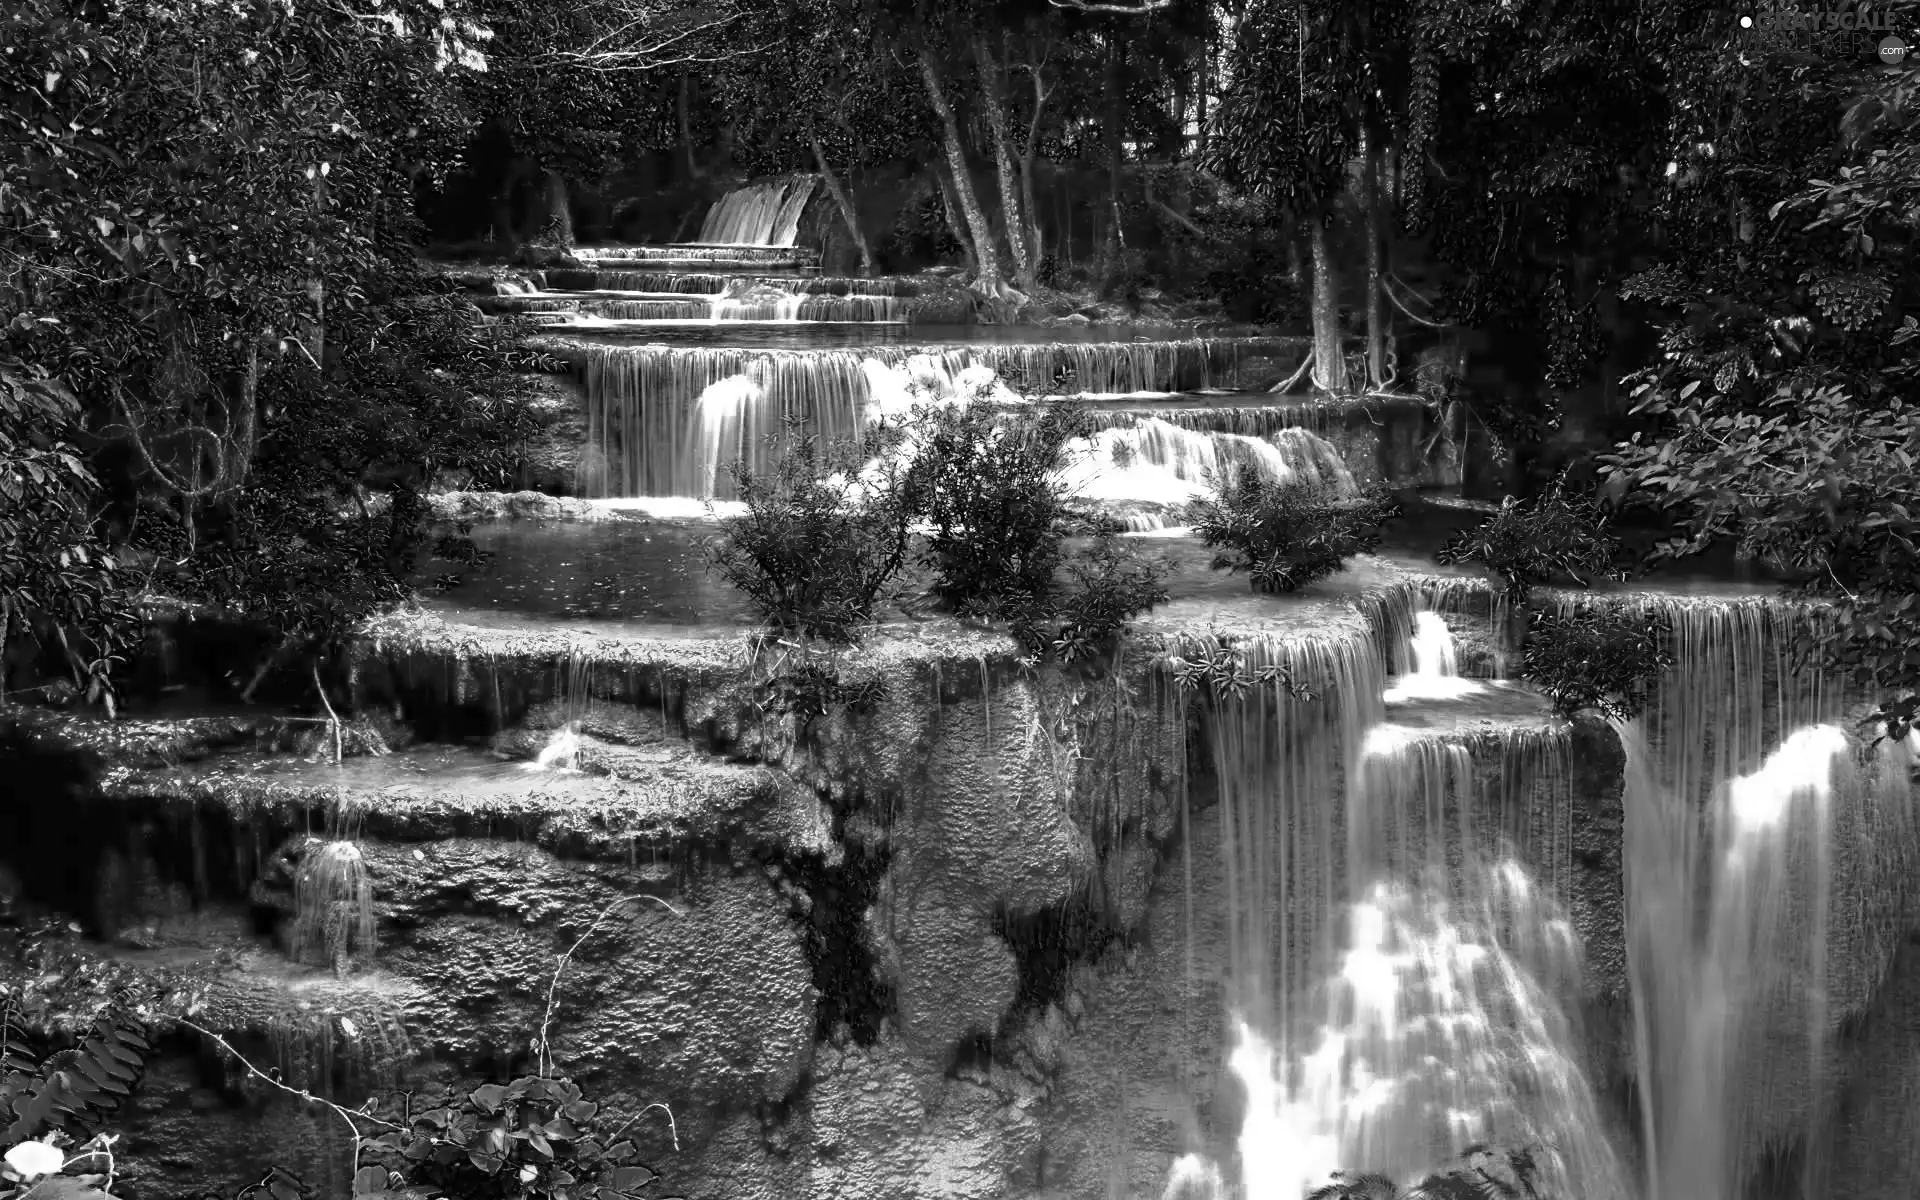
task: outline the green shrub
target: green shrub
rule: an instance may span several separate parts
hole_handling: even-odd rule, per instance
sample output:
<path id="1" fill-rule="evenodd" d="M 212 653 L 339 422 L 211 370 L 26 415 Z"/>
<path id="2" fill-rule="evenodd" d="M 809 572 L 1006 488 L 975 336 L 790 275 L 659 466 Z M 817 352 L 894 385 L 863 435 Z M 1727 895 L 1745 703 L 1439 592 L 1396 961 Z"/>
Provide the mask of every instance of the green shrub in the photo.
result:
<path id="1" fill-rule="evenodd" d="M 1524 651 L 1522 675 L 1545 693 L 1559 713 L 1570 718 L 1583 709 L 1594 708 L 1610 719 L 1628 720 L 1643 712 L 1657 678 L 1675 664 L 1670 648 L 1671 624 L 1663 617 L 1608 607 L 1586 607 L 1566 611 L 1538 608 L 1529 613 L 1529 629 Z"/>
<path id="2" fill-rule="evenodd" d="M 19 655 L 10 652 L 22 640 L 31 644 L 30 656 L 54 660 L 91 699 L 110 698 L 110 675 L 139 632 L 140 622 L 128 598 L 129 584 L 108 545 L 99 537 L 90 512 L 97 489 L 96 480 L 80 459 L 74 442 L 82 409 L 72 392 L 37 367 L 0 355 L 0 706 L 12 690 L 29 684 L 10 678 L 9 667 Z"/>
<path id="3" fill-rule="evenodd" d="M 1311 1192 L 1306 1200 L 1557 1200 L 1542 1196 L 1538 1188 L 1540 1171 L 1531 1149 L 1498 1149 L 1475 1145 L 1462 1154 L 1458 1163 L 1428 1175 L 1422 1182 L 1404 1191 L 1389 1177 L 1376 1173 L 1338 1173 L 1332 1182 Z"/>
<path id="4" fill-rule="evenodd" d="M 1132 619 L 1164 602 L 1167 597 L 1162 566 L 1144 559 L 1123 545 L 1111 528 L 1102 528 L 1090 545 L 1068 559 L 1065 569 L 1067 585 L 1056 588 L 1047 627 L 1029 630 L 1029 644 L 1045 644 L 1062 662 L 1070 664 L 1092 659 L 1108 651 L 1118 641 Z"/>
<path id="5" fill-rule="evenodd" d="M 1233 643 L 1229 635 L 1217 635 L 1204 639 L 1191 639 L 1170 661 L 1178 688 L 1217 704 L 1240 700 L 1256 691 L 1279 687 L 1295 698 L 1305 700 L 1314 698 L 1312 690 L 1297 680 L 1286 665 L 1278 663 L 1253 664 Z"/>
<path id="6" fill-rule="evenodd" d="M 962 617 L 1004 622 L 1030 656 L 1076 662 L 1109 649 L 1133 617 L 1164 601 L 1163 571 L 1118 541 L 1119 525 L 1078 505 L 1058 475 L 1071 453 L 1070 443 L 1091 430 L 1083 408 L 1051 400 L 1009 411 L 991 405 L 921 406 L 899 426 L 879 426 L 858 446 L 826 455 L 798 424 L 789 425 L 787 448 L 772 476 L 764 478 L 733 465 L 747 514 L 728 520 L 708 551 L 713 568 L 750 598 L 770 627 L 834 642 L 852 642 L 874 617 L 907 566 L 924 569 L 931 598 L 940 609 Z M 847 483 L 867 463 L 863 487 Z"/>
<path id="7" fill-rule="evenodd" d="M 1072 441 L 1092 434 L 1092 421 L 1082 405 L 1049 399 L 1007 413 L 984 405 L 923 408 L 913 417 L 912 440 L 918 448 L 904 477 L 909 507 L 929 528 L 919 556 L 932 575 L 931 591 L 944 609 L 959 616 L 1005 620 L 1030 653 L 1072 661 L 1090 656 L 1110 645 L 1131 618 L 1165 600 L 1162 570 L 1125 549 L 1115 537 L 1119 525 L 1090 513 L 1075 501 L 1057 473 L 1069 462 Z M 1093 544 L 1075 552 L 1068 542 L 1075 535 L 1092 535 Z"/>
<path id="8" fill-rule="evenodd" d="M 729 468 L 747 512 L 723 522 L 721 535 L 708 544 L 709 565 L 748 597 L 771 628 L 833 642 L 852 642 L 871 621 L 908 557 L 910 516 L 899 481 L 889 476 L 863 488 L 853 482 L 864 457 L 884 452 L 887 431 L 876 431 L 855 454 L 848 447 L 826 448 L 796 420 L 786 425 L 786 450 L 771 475 L 756 473 L 741 461 Z"/>
<path id="9" fill-rule="evenodd" d="M 563 1078 L 525 1076 L 504 1084 L 491 1083 L 461 1094 L 450 1087 L 428 1105 L 404 1094 L 386 1120 L 397 1128 L 361 1139 L 363 1154 L 352 1189 L 356 1200 L 395 1200 L 418 1195 L 458 1196 L 470 1200 L 571 1197 L 581 1200 L 636 1200 L 660 1179 L 659 1174 L 639 1161 L 639 1151 L 631 1140 L 617 1140 L 620 1130 L 600 1116 L 600 1104 L 584 1099 L 579 1085 Z"/>
<path id="10" fill-rule="evenodd" d="M 1049 401 L 1004 414 L 987 405 L 921 408 L 913 417 L 915 454 L 906 476 L 910 505 L 930 526 L 920 555 L 933 574 L 931 589 L 944 608 L 960 616 L 1018 619 L 1049 594 L 1066 557 L 1064 537 L 1078 515 L 1053 475 L 1068 463 L 1070 440 L 1092 433 L 1091 421 L 1079 405 Z"/>
<path id="11" fill-rule="evenodd" d="M 1510 600 L 1521 603 L 1534 587 L 1568 578 L 1584 587 L 1597 578 L 1621 579 L 1624 573 L 1615 567 L 1620 544 L 1610 531 L 1608 514 L 1593 500 L 1569 493 L 1564 475 L 1554 481 L 1541 495 L 1524 503 L 1509 496 L 1498 512 L 1481 526 L 1453 535 L 1435 557 L 1445 564 L 1477 562 L 1503 578 Z"/>
<path id="12" fill-rule="evenodd" d="M 1399 505 L 1379 488 L 1352 500 L 1309 485 L 1277 482 L 1247 468 L 1208 476 L 1209 493 L 1190 506 L 1188 520 L 1205 545 L 1217 551 L 1212 564 L 1216 570 L 1248 571 L 1253 589 L 1268 593 L 1291 592 L 1338 572 L 1353 556 L 1374 550 L 1381 540 L 1380 526 L 1399 515 Z"/>

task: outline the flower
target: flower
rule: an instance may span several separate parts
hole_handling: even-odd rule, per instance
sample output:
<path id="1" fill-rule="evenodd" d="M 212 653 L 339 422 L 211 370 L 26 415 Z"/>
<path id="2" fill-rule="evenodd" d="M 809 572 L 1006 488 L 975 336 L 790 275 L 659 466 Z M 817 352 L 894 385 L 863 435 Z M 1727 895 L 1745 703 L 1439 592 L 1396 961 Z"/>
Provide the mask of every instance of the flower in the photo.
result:
<path id="1" fill-rule="evenodd" d="M 519 1172 L 520 1181 L 524 1184 L 530 1184 L 534 1182 L 538 1175 L 537 1167 L 531 1164 L 527 1164 L 522 1166 Z"/>
<path id="2" fill-rule="evenodd" d="M 5 1165 L 25 1180 L 30 1181 L 56 1173 L 64 1166 L 65 1156 L 57 1147 L 41 1141 L 24 1141 L 9 1149 L 4 1156 Z"/>

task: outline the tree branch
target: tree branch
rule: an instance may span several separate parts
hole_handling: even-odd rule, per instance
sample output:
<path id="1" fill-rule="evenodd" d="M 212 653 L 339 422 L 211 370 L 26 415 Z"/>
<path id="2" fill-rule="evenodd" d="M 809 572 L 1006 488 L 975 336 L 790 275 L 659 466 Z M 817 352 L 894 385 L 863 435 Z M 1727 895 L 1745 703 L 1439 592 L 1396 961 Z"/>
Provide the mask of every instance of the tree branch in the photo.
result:
<path id="1" fill-rule="evenodd" d="M 1048 0 L 1054 7 L 1086 12 L 1128 15 L 1143 15 L 1172 6 L 1176 0 L 1141 0 L 1139 4 L 1130 5 L 1099 3 L 1092 3 L 1087 0 Z"/>

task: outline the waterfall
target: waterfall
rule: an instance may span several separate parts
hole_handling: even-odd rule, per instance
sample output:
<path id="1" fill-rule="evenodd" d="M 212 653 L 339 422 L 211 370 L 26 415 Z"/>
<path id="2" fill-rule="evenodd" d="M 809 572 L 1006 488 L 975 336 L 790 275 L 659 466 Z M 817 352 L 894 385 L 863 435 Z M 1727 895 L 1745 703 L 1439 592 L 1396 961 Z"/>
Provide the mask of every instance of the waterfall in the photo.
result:
<path id="1" fill-rule="evenodd" d="M 1455 699 L 1483 691 L 1485 687 L 1477 681 L 1459 677 L 1455 639 L 1445 620 L 1437 613 L 1423 610 L 1414 614 L 1414 627 L 1409 646 L 1412 670 L 1398 679 L 1385 698 L 1389 705 L 1421 700 Z"/>
<path id="2" fill-rule="evenodd" d="M 610 291 L 688 295 L 717 294 L 733 288 L 775 287 L 810 296 L 910 297 L 921 294 L 925 281 L 905 276 L 866 278 L 828 277 L 789 277 L 665 271 L 553 268 L 544 272 L 548 289 L 572 291 Z"/>
<path id="3" fill-rule="evenodd" d="M 1574 1006 L 1582 964 L 1565 902 L 1570 873 L 1569 733 L 1563 726 L 1509 727 L 1465 737 L 1444 737 L 1384 723 L 1385 665 L 1374 630 L 1364 627 L 1339 636 L 1238 646 L 1250 665 L 1284 664 L 1320 698 L 1303 700 L 1276 688 L 1214 703 L 1206 728 L 1219 792 L 1229 985 L 1235 1041 L 1229 1066 L 1249 1096 L 1238 1149 L 1243 1200 L 1295 1200 L 1337 1170 L 1385 1170 L 1407 1183 L 1482 1139 L 1534 1147 L 1547 1194 L 1593 1200 L 1625 1200 L 1631 1192 L 1581 1065 Z M 1412 654 L 1438 676 L 1446 656 L 1430 622 L 1419 622 L 1411 589 L 1384 622 L 1425 640 Z M 1169 1195 L 1221 1195 L 1199 1162 L 1188 1162 L 1168 1186 Z M 1475 746 L 1501 763 L 1491 780 L 1475 778 Z"/>
<path id="4" fill-rule="evenodd" d="M 733 245 L 790 247 L 795 244 L 800 218 L 819 181 L 815 175 L 797 175 L 755 184 L 726 193 L 709 211 L 697 240 L 704 245 Z"/>
<path id="5" fill-rule="evenodd" d="M 1905 913 L 1905 881 L 1916 861 L 1906 746 L 1890 743 L 1872 753 L 1850 741 L 1841 725 L 1848 698 L 1836 678 L 1793 660 L 1794 636 L 1821 615 L 1772 602 L 1721 602 L 1647 598 L 1673 622 L 1676 662 L 1642 720 L 1619 729 L 1628 753 L 1625 860 L 1635 1044 L 1649 1200 L 1740 1200 L 1766 1145 L 1803 1147 L 1803 1196 L 1821 1196 L 1820 1130 L 1832 1102 L 1830 1070 L 1839 1021 L 1871 996 L 1892 957 Z"/>
<path id="6" fill-rule="evenodd" d="M 611 320 L 653 321 L 897 323 L 903 310 L 898 298 L 887 296 L 816 296 L 799 293 L 767 294 L 777 290 L 768 288 L 747 299 L 732 292 L 722 293 L 588 298 L 568 302 L 588 314 Z"/>
<path id="7" fill-rule="evenodd" d="M 1029 378 L 1049 378 L 1055 371 L 1071 370 L 1078 379 L 1120 390 L 1198 388 L 1232 368 L 1241 352 L 1259 353 L 1266 339 L 1198 339 L 1176 342 L 990 344 L 962 347 L 872 347 L 862 350 L 761 350 L 726 347 L 592 346 L 580 350 L 585 382 L 590 461 L 602 465 L 597 477 L 581 481 L 595 497 L 701 496 L 708 483 L 694 409 L 707 389 L 722 379 L 744 375 L 761 390 L 755 402 L 769 413 L 799 415 L 825 440 L 843 440 L 858 435 L 874 402 L 867 361 L 895 368 L 920 359 L 914 371 L 953 381 L 971 368 L 1020 370 Z M 736 448 L 757 471 L 772 468 L 776 451 L 755 440 Z M 723 482 L 718 498 L 732 498 Z"/>
<path id="8" fill-rule="evenodd" d="M 1271 440 L 1228 434 L 1194 432 L 1151 419 L 1129 428 L 1109 428 L 1082 444 L 1066 475 L 1075 493 L 1088 499 L 1110 501 L 1137 500 L 1177 507 L 1205 494 L 1207 473 L 1233 468 L 1250 469 L 1275 482 L 1302 484 L 1322 488 L 1338 496 L 1357 496 L 1358 486 L 1337 450 L 1318 436 L 1301 429 L 1283 429 Z"/>

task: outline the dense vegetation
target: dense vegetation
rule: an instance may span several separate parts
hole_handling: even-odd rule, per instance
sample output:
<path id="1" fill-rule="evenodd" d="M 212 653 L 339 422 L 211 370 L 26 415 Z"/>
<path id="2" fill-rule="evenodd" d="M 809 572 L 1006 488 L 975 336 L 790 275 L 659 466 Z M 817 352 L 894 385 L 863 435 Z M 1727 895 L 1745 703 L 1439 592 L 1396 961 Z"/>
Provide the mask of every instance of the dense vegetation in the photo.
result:
<path id="1" fill-rule="evenodd" d="M 746 512 L 728 519 L 711 545 L 711 565 L 752 600 L 770 627 L 839 644 L 857 640 L 888 605 L 912 612 L 923 598 L 956 617 L 1004 621 L 1032 658 L 1081 663 L 1112 650 L 1130 620 L 1167 598 L 1160 568 L 1118 543 L 1119 524 L 1077 502 L 1059 477 L 1076 441 L 1092 430 L 1083 407 L 1050 399 L 1005 415 L 991 406 L 920 405 L 903 421 L 879 424 L 858 445 L 825 448 L 797 425 L 787 429 L 777 471 L 763 478 L 737 462 L 732 468 Z"/>
<path id="2" fill-rule="evenodd" d="M 1216 569 L 1247 572 L 1254 590 L 1270 593 L 1291 592 L 1337 573 L 1356 555 L 1374 551 L 1381 541 L 1381 527 L 1399 513 L 1399 505 L 1382 489 L 1357 497 L 1338 496 L 1316 486 L 1276 482 L 1245 468 L 1209 478 L 1208 494 L 1194 504 L 1188 520 L 1204 544 L 1219 551 L 1213 564 Z"/>
<path id="3" fill-rule="evenodd" d="M 599 190 L 714 192 L 741 175 L 799 168 L 825 174 L 864 268 L 947 254 L 1000 313 L 1069 285 L 1133 303 L 1183 277 L 1215 292 L 1231 316 L 1306 322 L 1314 332 L 1313 387 L 1333 396 L 1421 390 L 1436 407 L 1458 406 L 1502 467 L 1506 506 L 1442 555 L 1492 570 L 1532 634 L 1524 668 L 1562 708 L 1632 716 L 1668 658 L 1664 628 L 1635 615 L 1534 603 L 1537 588 L 1618 574 L 1620 525 L 1651 517 L 1665 532 L 1655 557 L 1680 558 L 1732 542 L 1834 613 L 1801 648 L 1882 698 L 1881 731 L 1898 737 L 1920 716 L 1920 334 L 1919 58 L 1884 66 L 1828 46 L 1747 45 L 1695 4 L 1530 0 L 1247 0 L 844 2 L 385 0 L 362 7 L 275 0 L 16 0 L 0 21 L 0 696 L 83 697 L 110 709 L 149 599 L 186 600 L 246 617 L 302 676 L 358 620 L 409 595 L 423 558 L 464 559 L 471 547 L 430 536 L 424 495 L 436 484 L 510 487 L 530 421 L 513 373 L 530 362 L 511 323 L 488 322 L 417 258 L 430 233 L 565 246 Z M 1072 405 L 1041 402 L 1013 413 L 929 406 L 849 452 L 802 436 L 772 476 L 738 475 L 747 510 L 715 548 L 715 564 L 780 631 L 845 644 L 897 603 L 1005 622 L 1033 660 L 1095 660 L 1165 593 L 1161 578 L 1055 484 L 1055 468 L 1089 424 Z M 1262 591 L 1298 589 L 1375 544 L 1386 500 L 1338 501 L 1233 476 L 1198 508 L 1200 534 Z M 5 1092 L 14 1149 L 64 1123 L 81 1146 L 145 1044 L 134 1023 L 106 1021 L 60 1047 L 14 1031 L 9 1008 Z M 586 1102 L 543 1076 L 456 1098 L 376 1147 L 419 1168 L 362 1182 L 469 1187 L 450 1136 L 504 1120 L 521 1146 L 588 1140 Z M 1243 672 L 1229 657 L 1189 661 L 1182 681 L 1224 696 L 1289 680 Z M 1399 357 L 1408 325 L 1429 331 L 1448 365 L 1435 388 Z M 484 219 L 452 216 L 455 176 L 486 193 Z M 862 184 L 894 193 L 890 228 L 854 202 Z M 609 1189 L 640 1178 L 607 1147 Z M 1893 0 L 1895 22 L 1911 28 L 1920 4 Z"/>

